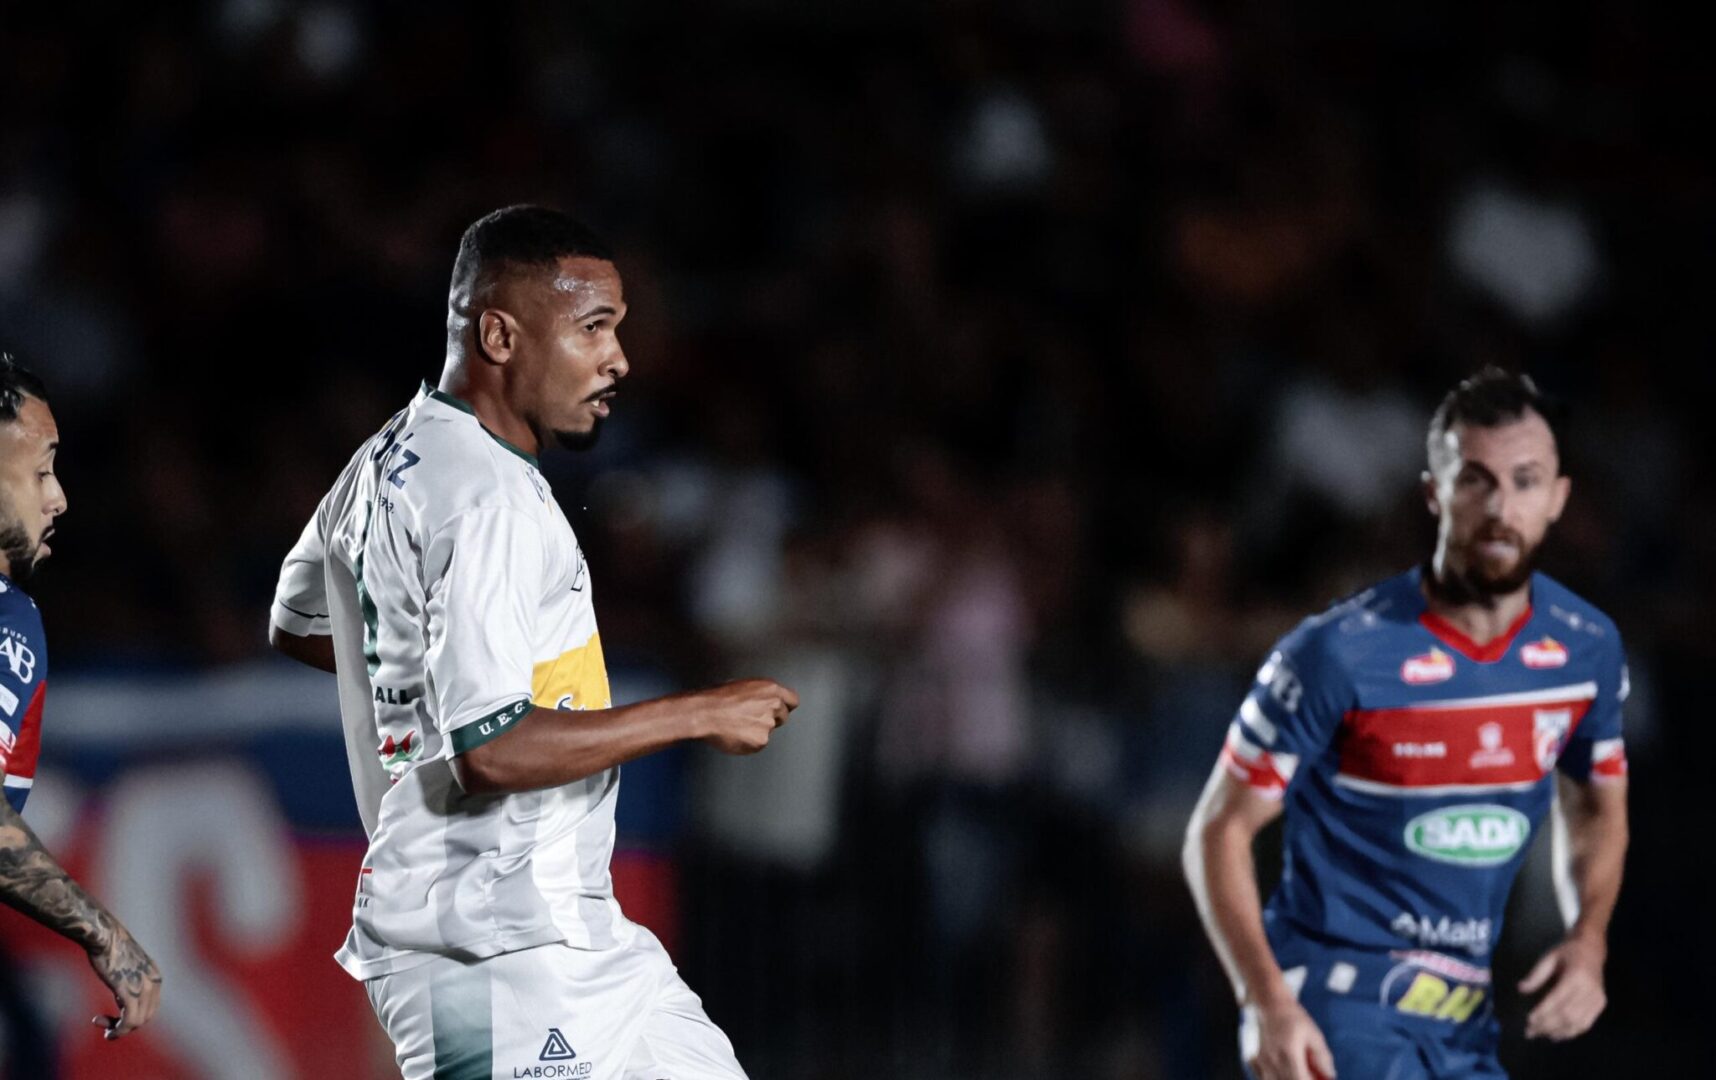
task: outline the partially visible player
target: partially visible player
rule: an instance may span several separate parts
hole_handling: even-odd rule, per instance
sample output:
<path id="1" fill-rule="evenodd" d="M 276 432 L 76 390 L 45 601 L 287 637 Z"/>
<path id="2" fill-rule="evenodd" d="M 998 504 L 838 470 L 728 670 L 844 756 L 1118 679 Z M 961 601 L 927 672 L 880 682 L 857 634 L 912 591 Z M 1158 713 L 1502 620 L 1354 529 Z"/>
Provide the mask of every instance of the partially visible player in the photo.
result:
<path id="1" fill-rule="evenodd" d="M 1241 1055 L 1249 1074 L 1262 1080 L 1501 1077 L 1490 960 L 1512 882 L 1552 803 L 1557 780 L 1568 845 L 1556 858 L 1578 903 L 1565 939 L 1538 961 L 1519 988 L 1528 995 L 1547 990 L 1527 1020 L 1527 1036 L 1566 1040 L 1587 1031 L 1605 1006 L 1606 930 L 1619 893 L 1627 841 L 1626 766 L 1620 722 L 1627 681 L 1620 635 L 1606 615 L 1533 567 L 1541 544 L 1570 497 L 1549 406 L 1529 378 L 1490 368 L 1463 382 L 1445 398 L 1430 424 L 1425 496 L 1440 528 L 1431 560 L 1307 620 L 1278 644 L 1241 707 L 1188 830 L 1184 865 L 1199 911 L 1242 1004 Z M 1285 812 L 1285 872 L 1266 910 L 1260 906 L 1251 847 L 1258 830 Z"/>
<path id="2" fill-rule="evenodd" d="M 286 559 L 273 609 L 271 639 L 284 653 L 338 675 L 350 766 L 370 844 L 359 877 L 351 931 L 337 959 L 366 989 L 407 1080 L 570 1077 L 586 1080 L 744 1080 L 734 1052 L 649 931 L 626 920 L 614 899 L 610 871 L 621 763 L 682 741 L 700 739 L 732 754 L 759 751 L 799 701 L 790 689 L 760 678 L 613 709 L 584 556 L 536 460 L 541 449 L 591 444 L 629 367 L 615 331 L 627 313 L 620 277 L 607 248 L 580 224 L 556 211 L 522 205 L 493 212 L 468 228 L 453 267 L 443 373 L 357 451 Z"/>
<path id="3" fill-rule="evenodd" d="M 113 1040 L 147 1023 L 158 1008 L 161 983 L 159 970 L 125 928 L 58 865 L 20 815 L 34 783 L 47 683 L 47 650 L 40 612 L 21 587 L 51 550 L 46 542 L 68 502 L 54 470 L 59 434 L 41 381 L 8 353 L 0 352 L 0 769 L 6 798 L 0 802 L 0 900 L 84 948 L 95 972 L 112 991 L 119 1014 L 93 1018 Z"/>

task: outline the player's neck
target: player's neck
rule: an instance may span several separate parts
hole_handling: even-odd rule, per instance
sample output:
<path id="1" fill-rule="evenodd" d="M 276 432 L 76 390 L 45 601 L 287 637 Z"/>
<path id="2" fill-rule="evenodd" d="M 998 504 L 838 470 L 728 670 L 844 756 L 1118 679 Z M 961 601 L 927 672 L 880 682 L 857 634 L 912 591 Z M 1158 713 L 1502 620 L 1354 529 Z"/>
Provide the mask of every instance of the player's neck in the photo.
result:
<path id="1" fill-rule="evenodd" d="M 498 387 L 493 388 L 477 385 L 475 380 L 470 379 L 462 366 L 449 365 L 442 375 L 438 389 L 468 405 L 485 428 L 498 437 L 534 456 L 539 455 L 540 448 L 537 436 L 526 421 L 509 407 Z"/>
<path id="2" fill-rule="evenodd" d="M 1422 588 L 1429 612 L 1453 626 L 1476 645 L 1485 645 L 1508 633 L 1530 606 L 1531 591 L 1529 582 L 1511 593 L 1475 597 L 1431 568 L 1426 568 L 1422 581 Z"/>

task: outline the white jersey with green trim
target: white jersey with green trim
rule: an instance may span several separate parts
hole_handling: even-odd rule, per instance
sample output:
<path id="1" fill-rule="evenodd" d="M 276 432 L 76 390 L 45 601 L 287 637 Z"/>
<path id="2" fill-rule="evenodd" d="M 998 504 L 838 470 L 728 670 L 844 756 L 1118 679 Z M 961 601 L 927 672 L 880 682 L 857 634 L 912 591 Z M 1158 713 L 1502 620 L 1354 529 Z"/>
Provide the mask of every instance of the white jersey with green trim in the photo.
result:
<path id="1" fill-rule="evenodd" d="M 532 705 L 559 710 L 607 709 L 611 700 L 586 567 L 575 536 L 533 457 L 486 430 L 466 403 L 425 385 L 409 406 L 359 448 L 285 560 L 272 611 L 273 623 L 294 635 L 333 635 L 348 762 L 370 846 L 359 876 L 352 929 L 336 959 L 360 981 L 405 968 L 435 955 L 489 956 L 551 942 L 597 950 L 627 944 L 634 933 L 613 899 L 609 869 L 620 772 L 615 768 L 569 785 L 502 796 L 467 796 L 452 777 L 450 758 L 503 734 Z"/>

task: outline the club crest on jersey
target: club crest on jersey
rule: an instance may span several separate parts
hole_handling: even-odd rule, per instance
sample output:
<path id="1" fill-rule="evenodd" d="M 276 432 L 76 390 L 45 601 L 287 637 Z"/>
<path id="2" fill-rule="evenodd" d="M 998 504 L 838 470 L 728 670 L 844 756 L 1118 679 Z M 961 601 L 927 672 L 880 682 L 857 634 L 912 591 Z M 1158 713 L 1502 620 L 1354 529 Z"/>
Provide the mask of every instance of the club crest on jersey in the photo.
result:
<path id="1" fill-rule="evenodd" d="M 387 736 L 378 748 L 384 766 L 390 767 L 404 764 L 417 758 L 422 750 L 421 742 L 415 739 L 416 732 L 410 731 L 405 734 L 403 738 L 397 741 L 391 735 Z"/>
<path id="2" fill-rule="evenodd" d="M 1402 681 L 1410 685 L 1424 685 L 1442 682 L 1454 677 L 1455 669 L 1453 657 L 1434 646 L 1429 652 L 1407 659 L 1402 665 L 1400 674 Z"/>
<path id="3" fill-rule="evenodd" d="M 1537 670 L 1553 669 L 1565 666 L 1569 655 L 1566 647 L 1546 635 L 1541 641 L 1527 643 L 1520 649 L 1520 657 L 1526 667 Z"/>
<path id="4" fill-rule="evenodd" d="M 1537 709 L 1533 713 L 1534 747 L 1539 767 L 1546 772 L 1553 768 L 1560 756 L 1572 723 L 1572 709 Z"/>
<path id="5" fill-rule="evenodd" d="M 1504 768 L 1514 764 L 1515 758 L 1513 751 L 1505 746 L 1505 730 L 1502 724 L 1495 722 L 1488 722 L 1481 725 L 1478 730 L 1480 749 L 1472 754 L 1469 765 L 1473 768 Z"/>

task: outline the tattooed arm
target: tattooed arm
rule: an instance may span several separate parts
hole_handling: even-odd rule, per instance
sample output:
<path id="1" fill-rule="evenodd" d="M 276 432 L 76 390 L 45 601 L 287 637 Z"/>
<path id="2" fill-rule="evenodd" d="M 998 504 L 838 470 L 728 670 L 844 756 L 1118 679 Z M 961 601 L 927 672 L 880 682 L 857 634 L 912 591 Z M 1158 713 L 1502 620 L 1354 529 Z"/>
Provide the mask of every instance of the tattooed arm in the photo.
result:
<path id="1" fill-rule="evenodd" d="M 32 830 L 4 799 L 0 797 L 0 901 L 84 947 L 94 971 L 112 991 L 120 1015 L 95 1018 L 94 1022 L 106 1028 L 110 1040 L 145 1024 L 158 1008 L 161 976 L 152 960 L 117 920 L 81 888 L 43 848 Z"/>

